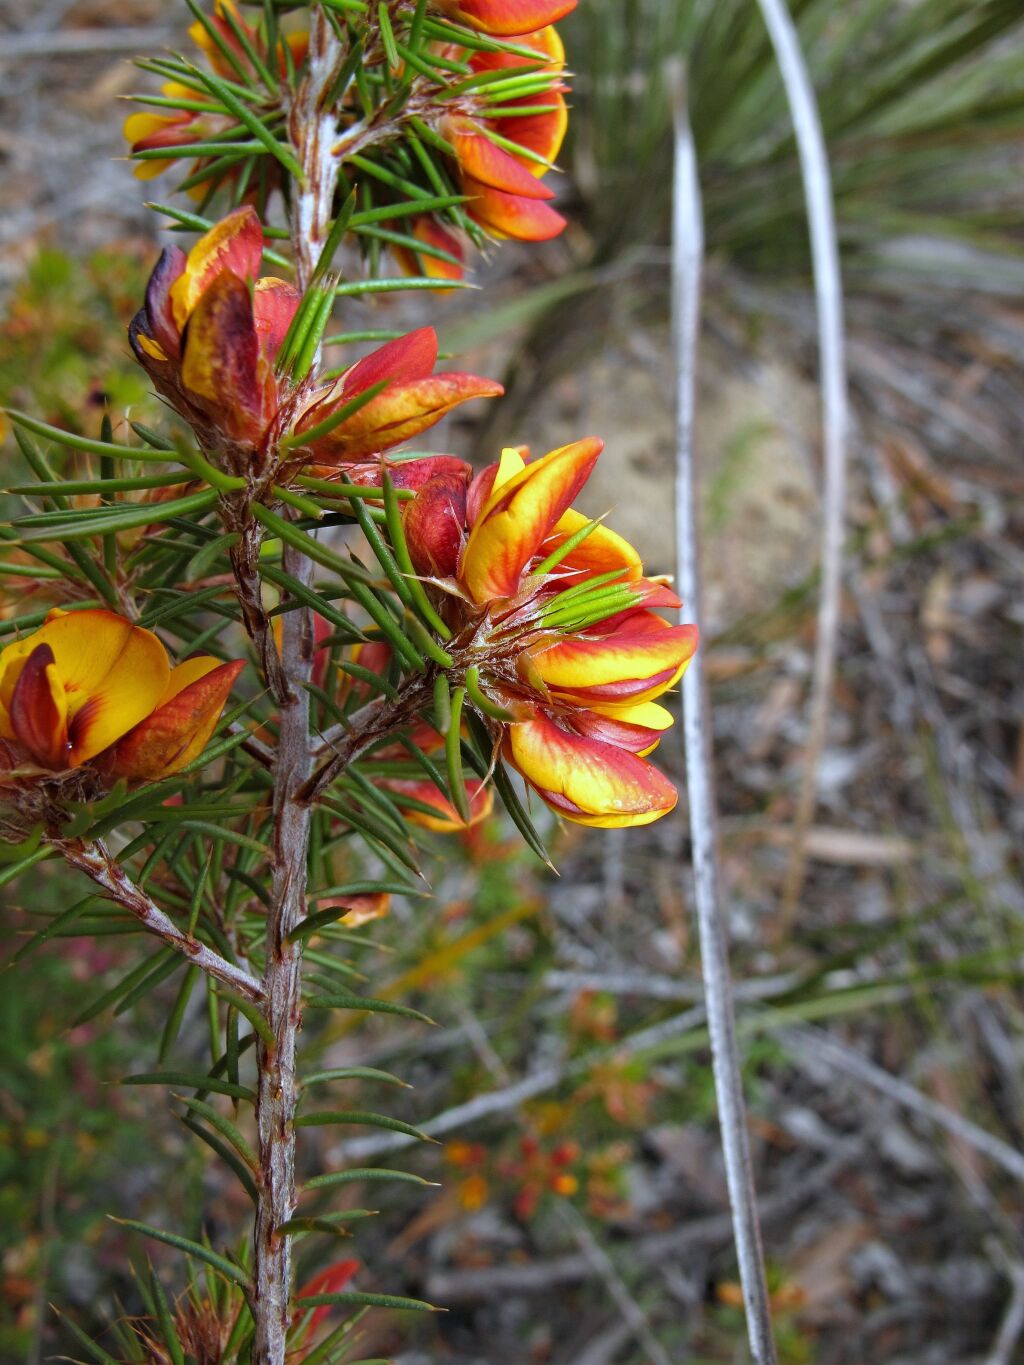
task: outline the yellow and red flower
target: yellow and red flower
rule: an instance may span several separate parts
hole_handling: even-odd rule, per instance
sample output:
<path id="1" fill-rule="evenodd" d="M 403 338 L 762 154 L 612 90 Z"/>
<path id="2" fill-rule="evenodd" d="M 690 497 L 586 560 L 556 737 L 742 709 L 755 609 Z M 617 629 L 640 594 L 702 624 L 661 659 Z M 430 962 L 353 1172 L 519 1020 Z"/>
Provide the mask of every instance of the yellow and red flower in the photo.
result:
<path id="1" fill-rule="evenodd" d="M 281 404 L 283 394 L 273 364 L 301 299 L 292 285 L 273 277 L 257 278 L 263 250 L 262 224 L 254 210 L 247 207 L 232 212 L 199 239 L 187 255 L 176 245 L 165 249 L 149 279 L 144 307 L 136 314 L 128 331 L 134 353 L 162 395 L 170 401 L 209 445 L 217 449 L 226 441 L 251 450 L 261 446 Z"/>
<path id="2" fill-rule="evenodd" d="M 149 279 L 144 308 L 134 317 L 128 333 L 135 354 L 160 391 L 188 421 L 208 449 L 233 453 L 242 465 L 269 452 L 290 426 L 295 457 L 336 468 L 388 449 L 425 430 L 463 401 L 502 394 L 500 384 L 462 373 L 433 374 L 438 343 L 433 328 L 423 328 L 388 343 L 351 367 L 341 378 L 326 385 L 303 381 L 298 385 L 275 371 L 275 362 L 301 299 L 289 283 L 274 277 L 257 278 L 263 250 L 262 224 L 252 207 L 235 210 L 198 239 L 187 255 L 177 246 L 165 249 Z M 300 438 L 381 381 L 387 386 L 328 432 L 303 443 Z"/>
<path id="3" fill-rule="evenodd" d="M 517 36 L 516 45 L 534 50 L 533 59 L 524 53 L 450 50 L 465 60 L 475 75 L 524 69 L 551 76 L 550 84 L 542 93 L 503 99 L 500 113 L 492 115 L 484 98 L 464 101 L 456 112 L 446 112 L 436 127 L 453 150 L 460 189 L 468 197 L 464 211 L 492 237 L 532 241 L 548 240 L 562 233 L 565 218 L 549 205 L 554 193 L 541 180 L 561 148 L 568 122 L 564 83 L 559 79 L 565 67 L 565 51 L 556 29 L 549 26 Z M 404 271 L 437 279 L 440 287 L 462 276 L 462 264 L 404 247 L 396 249 L 396 258 Z M 461 263 L 464 254 L 459 239 L 434 218 L 420 218 L 412 225 L 412 235 L 426 247 L 440 248 Z M 514 8 L 536 12 L 556 7 L 532 5 Z"/>
<path id="4" fill-rule="evenodd" d="M 473 675 L 482 695 L 482 712 L 499 733 L 504 755 L 549 806 L 575 823 L 605 827 L 641 825 L 665 815 L 676 803 L 675 787 L 647 760 L 673 716 L 655 700 L 676 684 L 696 646 L 696 627 L 670 625 L 652 609 L 681 605 L 664 584 L 644 578 L 640 557 L 627 541 L 570 508 L 601 452 L 601 442 L 591 439 L 567 445 L 531 463 L 520 450 L 509 449 L 469 485 L 444 475 L 427 483 L 405 513 L 405 529 L 414 565 L 442 591 L 454 639 L 446 646 Z"/>
<path id="5" fill-rule="evenodd" d="M 212 110 L 195 110 L 188 107 L 199 99 L 195 87 L 169 81 L 160 88 L 164 99 L 181 102 L 185 106 L 165 112 L 139 111 L 127 116 L 122 131 L 132 154 L 155 149 L 204 142 L 221 135 L 238 122 L 231 114 Z M 208 19 L 233 60 L 228 59 L 205 25 L 197 20 L 189 29 L 189 36 L 206 58 L 212 70 L 224 79 L 237 82 L 241 74 L 256 77 L 251 59 L 228 19 L 228 14 L 265 65 L 268 56 L 266 43 L 261 32 L 245 22 L 234 0 L 215 0 L 214 12 Z M 303 31 L 290 33 L 277 42 L 277 67 L 282 76 L 288 72 L 289 58 L 284 51 L 287 43 L 291 62 L 297 67 L 306 57 L 309 35 Z M 135 177 L 144 180 L 156 178 L 173 163 L 171 159 L 140 159 L 135 166 Z M 189 192 L 201 199 L 209 188 L 209 182 L 202 182 Z M 213 158 L 202 158 L 195 163 L 198 168 Z M 239 174 L 236 168 L 224 178 Z"/>
<path id="6" fill-rule="evenodd" d="M 166 649 L 155 635 L 111 611 L 94 609 L 70 613 L 52 611 L 42 628 L 0 651 L 0 737 L 35 768 L 57 773 L 70 771 L 94 760 L 110 776 L 134 782 L 150 782 L 179 771 L 201 753 L 214 729 L 242 664 L 200 655 L 171 668 Z"/>
<path id="7" fill-rule="evenodd" d="M 469 198 L 465 211 L 492 236 L 539 242 L 559 235 L 565 226 L 565 219 L 548 204 L 555 195 L 541 180 L 561 148 L 568 122 L 563 84 L 557 79 L 566 65 L 564 49 L 556 29 L 550 26 L 517 39 L 518 44 L 535 50 L 536 58 L 505 52 L 474 52 L 468 63 L 475 74 L 535 66 L 552 76 L 552 83 L 541 95 L 509 99 L 501 107 L 512 111 L 541 104 L 546 111 L 532 114 L 508 113 L 488 117 L 486 104 L 481 104 L 475 114 L 450 114 L 440 121 L 439 131 L 455 150 L 462 190 Z M 519 153 L 505 143 L 523 149 Z"/>
<path id="8" fill-rule="evenodd" d="M 460 404 L 473 398 L 496 397 L 504 393 L 500 383 L 461 372 L 434 374 L 438 351 L 437 335 L 432 327 L 423 327 L 385 344 L 354 365 L 305 411 L 295 425 L 296 438 L 329 419 L 338 410 L 378 383 L 386 380 L 386 387 L 331 431 L 303 446 L 313 461 L 334 468 L 392 448 L 432 426 Z"/>

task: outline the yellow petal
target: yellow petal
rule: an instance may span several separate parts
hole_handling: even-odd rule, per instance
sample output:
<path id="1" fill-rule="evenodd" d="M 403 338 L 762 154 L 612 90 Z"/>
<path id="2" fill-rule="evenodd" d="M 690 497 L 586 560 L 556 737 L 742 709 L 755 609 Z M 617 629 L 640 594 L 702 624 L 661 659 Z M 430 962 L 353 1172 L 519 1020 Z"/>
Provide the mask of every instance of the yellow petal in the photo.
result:
<path id="1" fill-rule="evenodd" d="M 166 688 L 171 673 L 166 652 L 158 637 L 110 611 L 95 609 L 64 614 L 52 620 L 31 635 L 0 652 L 0 704 L 9 712 L 14 689 L 30 654 L 41 643 L 53 649 L 55 670 L 66 695 L 70 749 L 69 766 L 77 766 L 107 748 L 153 710 Z"/>
<path id="2" fill-rule="evenodd" d="M 461 575 L 474 600 L 481 602 L 509 597 L 517 591 L 522 573 L 587 479 L 604 444 L 593 437 L 557 449 L 516 471 L 515 464 L 522 458 L 514 451 L 505 451 L 490 495 L 467 540 Z"/>
<path id="3" fill-rule="evenodd" d="M 678 796 L 671 782 L 644 759 L 614 745 L 572 732 L 540 713 L 533 720 L 509 726 L 506 752 L 517 769 L 552 808 L 574 823 L 606 828 L 642 825 L 654 821 L 674 808 Z"/>

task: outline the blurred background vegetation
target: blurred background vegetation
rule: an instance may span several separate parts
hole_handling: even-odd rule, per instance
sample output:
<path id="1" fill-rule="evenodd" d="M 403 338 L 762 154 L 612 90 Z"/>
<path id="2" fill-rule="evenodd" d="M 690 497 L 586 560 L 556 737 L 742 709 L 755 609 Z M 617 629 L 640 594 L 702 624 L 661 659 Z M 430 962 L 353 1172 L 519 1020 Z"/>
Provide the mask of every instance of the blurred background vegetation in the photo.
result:
<path id="1" fill-rule="evenodd" d="M 840 671 L 808 881 L 797 922 L 783 933 L 775 915 L 802 752 L 816 588 L 819 466 L 814 316 L 799 176 L 782 89 L 756 5 L 735 0 L 583 0 L 564 28 L 576 91 L 561 197 L 572 228 L 544 248 L 508 248 L 480 267 L 487 301 L 436 303 L 443 339 L 480 373 L 506 373 L 510 394 L 474 427 L 461 420 L 435 442 L 487 462 L 503 439 L 549 448 L 591 430 L 608 440 L 592 506 L 640 544 L 651 570 L 671 569 L 672 399 L 667 307 L 670 149 L 664 58 L 684 55 L 705 200 L 709 254 L 699 424 L 724 863 L 744 1023 L 753 1125 L 782 1356 L 789 1363 L 1014 1361 L 1004 1330 L 1021 1292 L 1021 1187 L 1003 1163 L 937 1124 L 886 1076 L 1019 1148 L 1024 1136 L 1021 841 L 1024 758 L 1021 411 L 1024 352 L 1024 15 L 1017 0 L 800 0 L 791 5 L 811 64 L 832 159 L 848 301 L 853 466 Z M 305 1041 L 331 1064 L 380 1064 L 414 1081 L 401 1116 L 415 1123 L 488 1095 L 439 1134 L 445 1145 L 414 1158 L 437 1194 L 358 1194 L 386 1215 L 360 1234 L 361 1286 L 418 1294 L 452 1305 L 437 1322 L 369 1318 L 360 1351 L 415 1362 L 733 1361 L 744 1348 L 699 1002 L 684 821 L 677 817 L 643 831 L 553 833 L 557 881 L 498 822 L 461 843 L 439 843 L 437 895 L 427 908 L 398 902 L 352 954 L 376 995 L 395 994 L 441 1020 L 433 1036 L 395 1022 Z M 8 971 L 0 998 L 5 1088 L 0 1094 L 0 1359 L 35 1361 L 80 1349 L 48 1304 L 91 1329 L 141 1305 L 125 1264 L 132 1245 L 106 1213 L 230 1239 L 244 1212 L 157 1090 L 117 1087 L 119 1077 L 150 1067 L 153 1036 L 173 994 L 133 1002 L 121 983 L 138 956 L 115 938 L 55 939 Z M 179 41 L 188 13 L 152 0 L 14 0 L 0 21 L 0 194 L 8 208 L 0 233 L 0 401 L 91 433 L 105 408 L 152 423 L 160 414 L 123 341 L 155 250 L 137 182 L 119 161 L 118 101 L 141 80 L 118 54 Z M 43 914 L 79 893 L 48 873 L 0 892 L 11 953 Z M 422 303 L 386 302 L 387 326 L 422 321 Z M 202 1009 L 185 1018 L 181 1047 L 202 1051 Z M 330 1255 L 308 1243 L 310 1274 Z M 360 1161 L 389 1160 L 370 1142 Z M 678 746 L 661 751 L 679 777 Z"/>

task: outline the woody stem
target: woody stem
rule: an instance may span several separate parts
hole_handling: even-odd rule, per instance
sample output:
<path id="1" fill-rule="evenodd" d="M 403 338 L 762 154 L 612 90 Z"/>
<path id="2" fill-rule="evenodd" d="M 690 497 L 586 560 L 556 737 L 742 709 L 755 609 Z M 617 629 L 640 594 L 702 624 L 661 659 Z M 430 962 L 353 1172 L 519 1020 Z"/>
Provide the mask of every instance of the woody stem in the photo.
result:
<path id="1" fill-rule="evenodd" d="M 314 646 L 310 612 L 303 606 L 284 614 L 280 657 L 284 696 L 280 703 L 279 740 L 274 767 L 273 864 L 263 987 L 273 1043 L 258 1043 L 257 1131 L 259 1164 L 254 1242 L 253 1308 L 255 1329 L 252 1359 L 255 1365 L 284 1365 L 289 1322 L 292 1266 L 289 1237 L 278 1231 L 292 1216 L 295 1205 L 296 1040 L 301 1021 L 301 943 L 289 936 L 306 914 L 307 864 L 312 807 L 299 796 L 312 774 L 313 760 L 309 730 L 309 693 Z M 331 219 L 336 167 L 331 151 L 337 126 L 334 115 L 322 106 L 342 58 L 340 46 L 319 5 L 312 10 L 308 66 L 289 109 L 289 132 L 305 175 L 295 187 L 291 231 L 298 287 L 307 287 Z M 301 586 L 312 585 L 312 561 L 295 548 L 285 547 L 283 567 Z"/>

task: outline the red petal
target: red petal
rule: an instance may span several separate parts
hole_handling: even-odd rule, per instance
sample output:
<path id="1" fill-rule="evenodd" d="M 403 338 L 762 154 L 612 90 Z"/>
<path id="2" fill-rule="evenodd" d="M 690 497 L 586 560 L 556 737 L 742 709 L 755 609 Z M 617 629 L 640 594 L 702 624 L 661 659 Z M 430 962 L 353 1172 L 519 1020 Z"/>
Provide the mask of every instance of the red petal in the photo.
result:
<path id="1" fill-rule="evenodd" d="M 555 450 L 530 465 L 493 491 L 484 509 L 475 522 L 465 549 L 461 575 L 476 602 L 511 597 L 518 589 L 522 573 L 586 481 L 604 445 L 599 439 L 589 438 Z"/>
<path id="2" fill-rule="evenodd" d="M 441 475 L 424 484 L 414 501 L 405 505 L 404 528 L 411 558 L 418 572 L 427 575 L 449 576 L 455 574 L 464 539 L 467 483 L 465 477 Z"/>
<path id="3" fill-rule="evenodd" d="M 374 351 L 353 366 L 343 378 L 342 396 L 347 401 L 382 380 L 389 380 L 395 383 L 406 383 L 422 379 L 432 374 L 437 357 L 438 345 L 436 333 L 432 327 L 424 327 L 395 339 Z"/>
<path id="4" fill-rule="evenodd" d="M 185 253 L 178 246 L 171 246 L 164 249 L 149 278 L 146 291 L 145 306 L 146 322 L 142 330 L 156 341 L 169 359 L 177 359 L 180 354 L 180 334 L 173 315 L 170 294 L 171 286 L 184 272 L 186 261 Z"/>
<path id="5" fill-rule="evenodd" d="M 476 30 L 496 36 L 511 36 L 531 33 L 559 20 L 575 8 L 577 0 L 439 0 L 439 7 L 446 13 Z"/>
<path id="6" fill-rule="evenodd" d="M 501 396 L 502 386 L 492 381 L 468 374 L 451 373 L 431 376 L 411 383 L 394 384 L 370 401 L 350 418 L 311 446 L 316 458 L 326 463 L 353 460 L 386 450 L 407 440 L 440 421 L 453 408 L 471 399 Z M 335 409 L 345 397 L 320 404 L 306 412 L 297 430 L 309 429 Z"/>
<path id="7" fill-rule="evenodd" d="M 67 709 L 63 685 L 57 675 L 54 652 L 48 644 L 42 643 L 34 648 L 25 661 L 12 694 L 9 709 L 10 722 L 16 739 L 40 766 L 55 769 L 63 769 L 69 765 L 71 747 L 68 736 Z"/>
<path id="8" fill-rule="evenodd" d="M 420 254 L 409 248 L 398 246 L 392 248 L 394 256 L 403 272 L 411 276 L 424 276 L 442 281 L 458 281 L 464 276 L 464 250 L 461 241 L 432 217 L 421 217 L 416 219 L 411 231 L 413 237 L 426 245 L 434 246 L 457 258 L 458 265 L 426 253 Z M 442 283 L 436 292 L 446 292 Z"/>
<path id="9" fill-rule="evenodd" d="M 505 752 L 519 771 L 549 805 L 576 823 L 604 827 L 632 826 L 649 823 L 672 810 L 678 800 L 674 786 L 651 764 L 614 744 L 572 733 L 541 712 L 533 720 L 509 726 Z"/>
<path id="10" fill-rule="evenodd" d="M 288 283 L 274 277 L 265 277 L 256 281 L 253 296 L 253 317 L 261 352 L 269 362 L 273 362 L 291 324 L 301 299 L 299 292 Z"/>
<path id="11" fill-rule="evenodd" d="M 361 1265 L 357 1260 L 344 1260 L 335 1263 L 311 1278 L 296 1294 L 295 1300 L 300 1306 L 303 1296 L 313 1296 L 325 1293 L 337 1293 L 343 1291 Z M 314 1333 L 319 1323 L 332 1311 L 333 1305 L 320 1305 L 313 1308 L 306 1334 Z M 293 1316 L 293 1322 L 300 1317 L 303 1310 L 298 1306 Z"/>
<path id="12" fill-rule="evenodd" d="M 477 779 L 467 780 L 466 787 L 469 809 L 469 821 L 464 821 L 455 808 L 429 780 L 384 779 L 379 783 L 386 790 L 409 797 L 432 808 L 432 814 L 411 808 L 404 809 L 405 818 L 413 823 L 441 833 L 459 832 L 475 825 L 487 817 L 492 809 L 493 799 L 490 789 Z"/>
<path id="13" fill-rule="evenodd" d="M 203 401 L 203 406 L 217 423 L 231 436 L 240 438 L 253 434 L 253 419 L 258 419 L 262 405 L 262 390 L 258 376 L 259 348 L 254 322 L 252 302 L 247 285 L 232 272 L 225 269 L 204 292 L 189 320 L 184 339 L 181 379 L 185 388 Z"/>
<path id="14" fill-rule="evenodd" d="M 109 756 L 109 771 L 114 775 L 138 782 L 156 781 L 177 771 L 198 756 L 206 746 L 226 703 L 234 683 L 244 666 L 244 660 L 218 665 L 214 659 L 189 661 L 172 672 L 170 688 L 175 686 L 175 671 L 186 677 L 206 668 L 194 681 L 176 691 L 115 745 Z"/>

